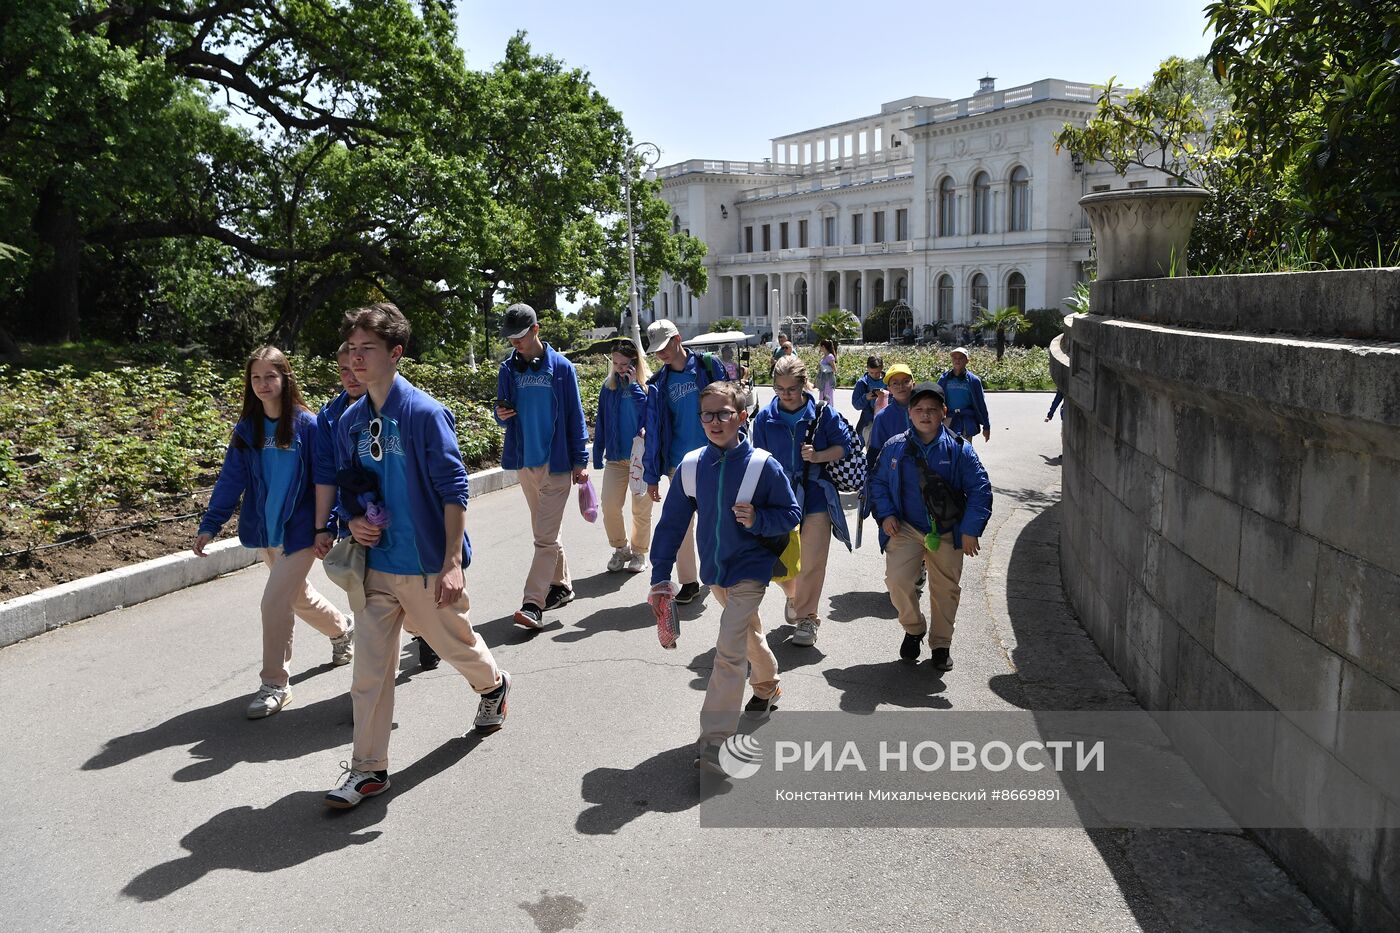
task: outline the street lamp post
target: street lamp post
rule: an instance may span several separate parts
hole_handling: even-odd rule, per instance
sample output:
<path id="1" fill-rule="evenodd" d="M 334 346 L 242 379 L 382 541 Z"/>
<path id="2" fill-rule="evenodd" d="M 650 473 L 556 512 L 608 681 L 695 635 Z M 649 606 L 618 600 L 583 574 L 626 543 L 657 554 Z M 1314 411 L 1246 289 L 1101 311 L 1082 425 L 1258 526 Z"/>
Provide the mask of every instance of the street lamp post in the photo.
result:
<path id="1" fill-rule="evenodd" d="M 649 142 L 640 142 L 628 149 L 624 158 L 624 184 L 626 197 L 630 286 L 630 335 L 639 352 L 644 354 L 639 323 L 639 312 L 640 298 L 635 266 L 634 236 L 630 182 L 633 167 L 638 160 L 649 170 L 658 162 L 661 154 L 659 147 Z"/>

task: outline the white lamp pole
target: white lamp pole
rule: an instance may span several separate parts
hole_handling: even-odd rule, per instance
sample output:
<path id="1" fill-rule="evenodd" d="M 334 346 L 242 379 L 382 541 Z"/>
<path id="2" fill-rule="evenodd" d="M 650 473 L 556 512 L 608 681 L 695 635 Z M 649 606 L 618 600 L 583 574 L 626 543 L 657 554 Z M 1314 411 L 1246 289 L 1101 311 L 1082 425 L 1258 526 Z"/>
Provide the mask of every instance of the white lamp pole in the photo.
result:
<path id="1" fill-rule="evenodd" d="M 648 171 L 656 164 L 661 154 L 659 147 L 649 142 L 640 142 L 628 149 L 624 158 L 624 184 L 626 196 L 630 290 L 630 335 L 640 354 L 645 352 L 642 342 L 639 321 L 640 298 L 635 266 L 634 236 L 630 182 L 633 166 L 639 159 Z"/>

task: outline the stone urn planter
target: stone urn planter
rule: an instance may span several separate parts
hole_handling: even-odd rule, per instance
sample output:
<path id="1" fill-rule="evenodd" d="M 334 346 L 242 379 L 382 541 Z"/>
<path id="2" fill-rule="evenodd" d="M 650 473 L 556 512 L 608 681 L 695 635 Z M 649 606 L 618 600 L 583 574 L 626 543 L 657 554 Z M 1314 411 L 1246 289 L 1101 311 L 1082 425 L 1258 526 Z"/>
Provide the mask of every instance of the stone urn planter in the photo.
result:
<path id="1" fill-rule="evenodd" d="M 1197 214 L 1209 196 L 1208 190 L 1197 187 L 1152 187 L 1090 193 L 1078 202 L 1085 211 L 1094 235 L 1097 263 L 1097 278 L 1102 281 L 1164 277 L 1186 274 L 1186 249 Z"/>

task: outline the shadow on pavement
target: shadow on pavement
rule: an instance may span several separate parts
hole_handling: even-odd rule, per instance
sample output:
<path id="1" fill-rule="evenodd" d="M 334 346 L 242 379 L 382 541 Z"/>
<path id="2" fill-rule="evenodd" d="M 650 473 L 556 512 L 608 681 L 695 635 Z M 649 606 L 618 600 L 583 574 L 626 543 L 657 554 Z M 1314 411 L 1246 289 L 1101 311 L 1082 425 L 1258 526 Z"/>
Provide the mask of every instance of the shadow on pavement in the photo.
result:
<path id="1" fill-rule="evenodd" d="M 843 593 L 832 594 L 829 599 L 827 620 L 839 622 L 851 622 L 865 618 L 886 619 L 896 619 L 897 615 L 887 591 L 848 591 Z"/>
<path id="2" fill-rule="evenodd" d="M 647 606 L 639 604 L 601 609 L 579 620 L 571 626 L 565 626 L 563 631 L 554 637 L 554 641 L 564 643 L 576 642 L 603 632 L 626 632 L 656 627 L 655 617 Z"/>
<path id="3" fill-rule="evenodd" d="M 576 832 L 589 835 L 614 834 L 633 820 L 647 813 L 675 813 L 690 809 L 726 789 L 722 782 L 701 781 L 703 774 L 693 768 L 696 744 L 688 742 L 683 745 L 657 754 L 630 769 L 598 768 L 586 773 L 582 783 L 582 798 L 593 806 L 580 813 L 576 821 Z"/>
<path id="4" fill-rule="evenodd" d="M 572 580 L 572 586 L 576 599 L 585 598 L 593 598 L 613 594 L 621 590 L 634 575 L 623 571 L 615 572 L 604 571 L 585 578 L 576 578 Z"/>
<path id="5" fill-rule="evenodd" d="M 832 686 L 842 691 L 839 707 L 843 712 L 865 713 L 874 712 L 879 706 L 892 706 L 910 709 L 952 709 L 951 703 L 940 695 L 945 689 L 941 671 L 934 670 L 928 662 L 913 664 L 896 659 L 891 661 L 824 670 L 822 674 Z"/>
<path id="6" fill-rule="evenodd" d="M 473 624 L 473 631 L 484 639 L 488 647 L 494 648 L 500 645 L 510 645 L 521 644 L 531 641 L 545 632 L 564 628 L 563 624 L 554 611 L 545 614 L 543 627 L 539 629 L 528 629 L 513 623 L 513 613 L 479 625 Z"/>
<path id="7" fill-rule="evenodd" d="M 481 737 L 473 734 L 450 740 L 390 778 L 393 784 L 386 794 L 365 801 L 352 810 L 340 811 L 327 808 L 321 800 L 331 783 L 325 788 L 293 792 L 263 808 L 242 806 L 223 811 L 186 835 L 180 842 L 190 855 L 149 868 L 130 881 L 122 890 L 123 895 L 144 902 L 159 900 L 196 882 L 212 871 L 223 869 L 270 873 L 298 865 L 319 856 L 376 840 L 381 831 L 361 832 L 384 818 L 388 807 L 400 796 L 459 762 L 481 743 Z"/>
<path id="8" fill-rule="evenodd" d="M 199 760 L 175 772 L 173 779 L 180 782 L 201 780 L 224 772 L 240 763 L 291 760 L 347 743 L 353 725 L 348 673 L 345 694 L 298 707 L 294 688 L 292 702 L 281 712 L 262 720 L 248 720 L 244 712 L 252 694 L 240 695 L 206 707 L 183 713 L 150 728 L 106 741 L 103 749 L 82 765 L 81 771 L 99 770 L 119 765 L 163 749 L 190 744 L 190 755 Z M 315 669 L 291 677 L 291 687 L 321 671 Z"/>

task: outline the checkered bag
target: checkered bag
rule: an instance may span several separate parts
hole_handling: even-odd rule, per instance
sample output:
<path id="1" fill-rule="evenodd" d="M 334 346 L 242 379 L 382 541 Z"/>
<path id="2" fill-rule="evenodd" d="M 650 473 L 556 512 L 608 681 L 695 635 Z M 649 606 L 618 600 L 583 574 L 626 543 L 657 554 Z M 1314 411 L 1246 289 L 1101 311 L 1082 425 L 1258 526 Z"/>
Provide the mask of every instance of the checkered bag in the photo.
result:
<path id="1" fill-rule="evenodd" d="M 828 478 L 840 491 L 860 493 L 864 490 L 867 473 L 865 445 L 862 439 L 843 415 L 833 409 L 832 413 L 839 420 L 850 448 L 850 452 L 837 461 L 824 464 Z"/>

